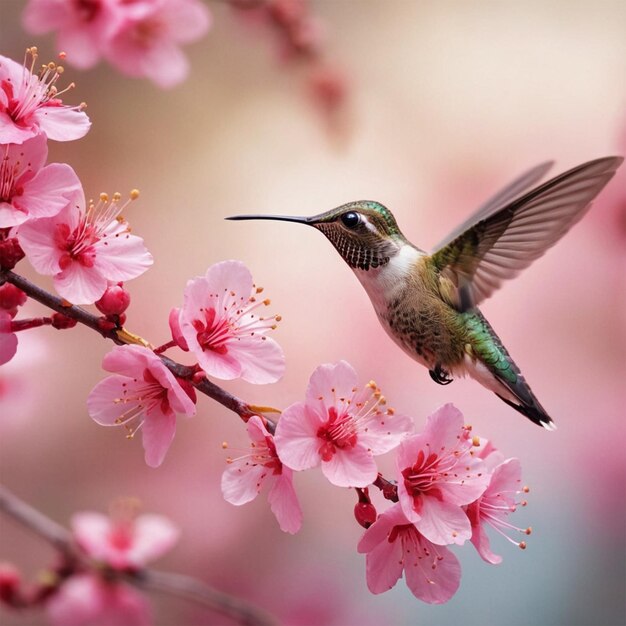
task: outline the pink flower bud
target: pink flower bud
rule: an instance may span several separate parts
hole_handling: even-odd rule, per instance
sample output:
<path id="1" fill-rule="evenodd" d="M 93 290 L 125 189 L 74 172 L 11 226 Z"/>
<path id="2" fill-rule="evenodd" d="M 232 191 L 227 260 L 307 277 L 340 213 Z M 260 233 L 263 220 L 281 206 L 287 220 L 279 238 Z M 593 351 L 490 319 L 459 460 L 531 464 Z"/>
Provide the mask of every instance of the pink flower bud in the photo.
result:
<path id="1" fill-rule="evenodd" d="M 102 296 L 95 304 L 99 311 L 107 316 L 114 315 L 121 315 L 128 307 L 130 303 L 130 295 L 124 288 L 122 283 L 117 283 L 108 287 Z"/>
<path id="2" fill-rule="evenodd" d="M 377 512 L 374 506 L 371 502 L 357 502 L 354 508 L 354 513 L 356 521 L 363 527 L 367 529 L 377 520 Z"/>
<path id="3" fill-rule="evenodd" d="M 75 327 L 77 323 L 77 320 L 64 315 L 60 313 L 54 313 L 51 317 L 51 324 L 54 328 L 59 330 L 68 329 Z"/>
<path id="4" fill-rule="evenodd" d="M 7 238 L 3 238 L 0 234 L 0 269 L 7 270 L 12 270 L 15 266 L 25 255 L 17 239 L 13 237 Z"/>
<path id="5" fill-rule="evenodd" d="M 21 606 L 20 595 L 20 589 L 21 579 L 19 571 L 11 563 L 3 562 L 0 565 L 0 602 L 10 606 Z"/>
<path id="6" fill-rule="evenodd" d="M 13 319 L 17 313 L 18 307 L 24 305 L 27 299 L 26 294 L 18 288 L 9 283 L 6 283 L 0 287 L 0 309 L 6 310 Z"/>

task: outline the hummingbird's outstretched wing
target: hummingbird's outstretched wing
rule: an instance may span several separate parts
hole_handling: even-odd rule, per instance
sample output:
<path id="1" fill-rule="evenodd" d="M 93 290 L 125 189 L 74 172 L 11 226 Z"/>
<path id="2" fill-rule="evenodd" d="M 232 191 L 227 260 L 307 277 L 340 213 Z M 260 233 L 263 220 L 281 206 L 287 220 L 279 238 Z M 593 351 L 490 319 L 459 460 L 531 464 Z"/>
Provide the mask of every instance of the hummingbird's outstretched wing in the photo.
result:
<path id="1" fill-rule="evenodd" d="M 500 190 L 479 207 L 469 218 L 448 234 L 446 238 L 438 243 L 434 250 L 440 250 L 477 223 L 493 214 L 541 180 L 553 165 L 554 161 L 548 161 L 540 164 L 527 171 Z"/>
<path id="2" fill-rule="evenodd" d="M 490 214 L 484 212 L 477 222 L 431 255 L 431 261 L 447 284 L 442 293 L 449 293 L 449 302 L 463 311 L 476 306 L 498 289 L 502 281 L 513 277 L 539 257 L 571 228 L 587 211 L 592 201 L 612 177 L 624 158 L 620 157 L 607 157 L 585 163 L 558 176 L 517 198 Z M 543 165 L 525 174 L 487 204 L 510 196 L 506 191 L 524 183 L 525 178 L 532 179 Z"/>

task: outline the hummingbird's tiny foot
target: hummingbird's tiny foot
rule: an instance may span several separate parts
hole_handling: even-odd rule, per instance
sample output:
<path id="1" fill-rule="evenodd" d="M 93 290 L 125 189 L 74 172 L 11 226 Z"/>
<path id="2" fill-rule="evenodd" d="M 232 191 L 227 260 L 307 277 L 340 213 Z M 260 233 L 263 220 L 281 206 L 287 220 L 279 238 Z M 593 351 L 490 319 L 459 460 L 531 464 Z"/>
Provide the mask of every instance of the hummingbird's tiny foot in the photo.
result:
<path id="1" fill-rule="evenodd" d="M 434 369 L 428 371 L 432 379 L 437 383 L 441 385 L 447 385 L 454 381 L 450 376 L 448 371 L 444 370 L 438 363 Z"/>

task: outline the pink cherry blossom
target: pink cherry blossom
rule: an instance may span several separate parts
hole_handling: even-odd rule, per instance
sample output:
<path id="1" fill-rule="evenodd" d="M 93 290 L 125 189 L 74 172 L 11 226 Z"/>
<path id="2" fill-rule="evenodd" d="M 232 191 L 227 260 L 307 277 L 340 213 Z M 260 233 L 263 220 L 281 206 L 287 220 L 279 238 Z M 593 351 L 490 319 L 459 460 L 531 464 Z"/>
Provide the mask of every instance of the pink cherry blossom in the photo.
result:
<path id="1" fill-rule="evenodd" d="M 521 485 L 521 466 L 519 460 L 513 458 L 502 461 L 500 453 L 494 453 L 486 457 L 485 464 L 491 468 L 491 480 L 484 493 L 475 501 L 468 506 L 466 511 L 471 523 L 472 529 L 471 540 L 481 557 L 487 562 L 493 564 L 498 564 L 502 561 L 502 557 L 493 553 L 490 548 L 490 542 L 484 528 L 489 525 L 511 542 L 523 549 L 527 546 L 524 541 L 519 542 L 515 541 L 506 534 L 506 530 L 518 532 L 529 535 L 531 528 L 521 529 L 505 521 L 508 515 L 516 510 L 518 504 L 525 505 L 525 501 L 516 501 L 516 497 L 526 490 Z"/>
<path id="2" fill-rule="evenodd" d="M 462 544 L 471 537 L 472 532 L 469 520 L 462 507 L 480 497 L 489 483 L 489 472 L 483 461 L 471 452 L 478 438 L 473 440 L 463 422 L 463 416 L 452 404 L 446 404 L 429 417 L 424 431 L 407 439 L 400 445 L 397 456 L 399 501 L 408 520 L 415 525 L 418 531 L 433 543 L 444 545 L 452 543 Z"/>
<path id="3" fill-rule="evenodd" d="M 119 25 L 122 18 L 123 3 L 118 0 L 30 0 L 23 12 L 23 25 L 29 33 L 37 35 L 57 31 L 56 49 L 67 53 L 67 62 L 76 67 L 86 69 L 93 67 L 101 58 L 105 47 Z"/>
<path id="4" fill-rule="evenodd" d="M 12 319 L 10 313 L 4 310 L 0 310 L 0 366 L 11 360 L 16 355 L 18 342 L 17 335 L 11 331 L 11 323 Z"/>
<path id="5" fill-rule="evenodd" d="M 124 6 L 123 19 L 112 38 L 108 41 L 105 51 L 106 58 L 122 73 L 135 77 L 147 77 L 162 88 L 170 88 L 184 80 L 187 76 L 189 69 L 187 60 L 179 46 L 199 39 L 208 31 L 211 21 L 210 13 L 204 4 L 198 0 L 137 0 Z"/>
<path id="6" fill-rule="evenodd" d="M 406 583 L 411 591 L 418 599 L 431 604 L 440 604 L 446 602 L 452 597 L 459 587 L 461 572 L 460 564 L 454 554 L 444 547 L 434 544 L 424 537 L 405 516 L 400 505 L 396 504 L 379 516 L 377 520 L 364 534 L 358 545 L 358 552 L 366 554 L 366 574 L 368 589 L 375 594 L 386 592 L 394 586 L 404 572 Z"/>
<path id="7" fill-rule="evenodd" d="M 4 56 L 0 56 L 0 144 L 14 143 L 19 144 L 43 132 L 50 140 L 67 141 L 81 138 L 88 132 L 91 123 L 83 110 L 84 104 L 72 107 L 63 104 L 59 97 L 65 90 L 59 91 L 56 84 L 63 72 L 62 68 L 53 63 L 44 66 L 36 76 L 33 71 L 37 58 L 36 47 L 26 50 L 31 59 L 30 67 L 22 65 Z"/>
<path id="8" fill-rule="evenodd" d="M 230 466 L 223 474 L 221 483 L 222 493 L 227 501 L 235 505 L 242 505 L 251 501 L 257 497 L 264 483 L 272 483 L 268 497 L 271 509 L 283 531 L 293 534 L 299 531 L 302 521 L 302 512 L 293 485 L 292 470 L 282 464 L 277 454 L 273 439 L 260 417 L 252 416 L 247 424 L 247 431 L 252 443 L 248 453 L 235 459 L 229 459 Z"/>
<path id="9" fill-rule="evenodd" d="M 152 467 L 158 467 L 162 462 L 175 434 L 177 413 L 190 416 L 195 414 L 195 395 L 192 388 L 184 381 L 177 379 L 154 353 L 146 348 L 134 345 L 116 347 L 103 358 L 103 369 L 116 373 L 106 378 L 96 385 L 89 395 L 87 402 L 89 415 L 98 423 L 105 426 L 125 426 L 131 438 L 141 428 L 146 463 Z"/>
<path id="10" fill-rule="evenodd" d="M 53 164 L 45 165 L 48 151 L 46 137 L 40 134 L 20 144 L 11 144 L 4 146 L 0 164 L 0 228 L 17 226 L 33 218 L 51 217 L 59 213 L 68 203 L 70 199 L 81 187 L 79 179 L 73 169 L 68 164 Z"/>
<path id="11" fill-rule="evenodd" d="M 136 518 L 126 512 L 110 517 L 94 512 L 83 512 L 75 514 L 72 518 L 71 523 L 74 539 L 88 557 L 117 570 L 130 570 L 139 569 L 168 551 L 178 541 L 179 531 L 168 519 L 160 515 L 148 514 L 140 515 Z"/>
<path id="12" fill-rule="evenodd" d="M 345 360 L 335 364 L 320 365 L 313 373 L 309 382 L 304 403 L 294 403 L 283 412 L 277 426 L 275 440 L 278 454 L 283 463 L 295 470 L 304 470 L 321 464 L 323 473 L 332 484 L 344 487 L 364 487 L 376 480 L 377 468 L 373 456 L 383 454 L 395 448 L 414 427 L 410 417 L 395 414 L 392 409 L 385 409 L 385 400 L 375 383 L 370 382 L 361 390 L 357 385 L 357 373 Z"/>
<path id="13" fill-rule="evenodd" d="M 63 583 L 61 587 L 47 602 L 45 606 L 47 615 L 54 626 L 152 626 L 152 620 L 150 607 L 146 599 L 131 587 L 122 583 L 104 580 L 91 573 L 72 576 Z"/>
<path id="14" fill-rule="evenodd" d="M 225 261 L 211 266 L 204 276 L 189 281 L 184 292 L 184 303 L 180 312 L 179 327 L 174 336 L 181 333 L 189 350 L 194 353 L 200 366 L 208 375 L 223 379 L 232 379 L 240 377 L 249 382 L 259 384 L 275 382 L 283 375 L 285 366 L 284 355 L 279 345 L 266 334 L 275 327 L 281 316 L 274 315 L 265 317 L 257 312 L 270 304 L 269 300 L 258 300 L 257 295 L 262 290 L 255 288 L 251 274 L 244 264 L 238 261 Z"/>
<path id="15" fill-rule="evenodd" d="M 19 227 L 18 236 L 20 243 L 33 267 L 41 274 L 53 275 L 56 292 L 69 301 L 77 304 L 92 304 L 102 296 L 110 282 L 127 281 L 140 275 L 152 265 L 152 257 L 147 251 L 141 238 L 131 234 L 128 225 L 120 215 L 129 202 L 122 204 L 119 194 L 115 194 L 111 202 L 106 194 L 102 194 L 97 204 L 90 203 L 86 210 L 83 192 L 79 190 L 67 206 L 55 216 L 31 221 Z M 131 192 L 131 200 L 137 197 L 138 192 Z"/>

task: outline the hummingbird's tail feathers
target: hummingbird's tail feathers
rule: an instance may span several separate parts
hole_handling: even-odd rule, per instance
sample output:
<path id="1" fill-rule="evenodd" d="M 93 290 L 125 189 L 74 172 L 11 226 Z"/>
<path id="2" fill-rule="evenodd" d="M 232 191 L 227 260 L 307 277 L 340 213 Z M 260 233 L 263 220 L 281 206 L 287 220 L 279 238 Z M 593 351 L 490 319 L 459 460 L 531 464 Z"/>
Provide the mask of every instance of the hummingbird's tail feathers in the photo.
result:
<path id="1" fill-rule="evenodd" d="M 548 430 L 553 431 L 557 429 L 557 427 L 553 420 L 547 414 L 543 408 L 537 403 L 535 406 L 522 403 L 519 404 L 504 397 L 496 392 L 497 396 L 508 405 L 516 410 L 533 422 Z"/>

